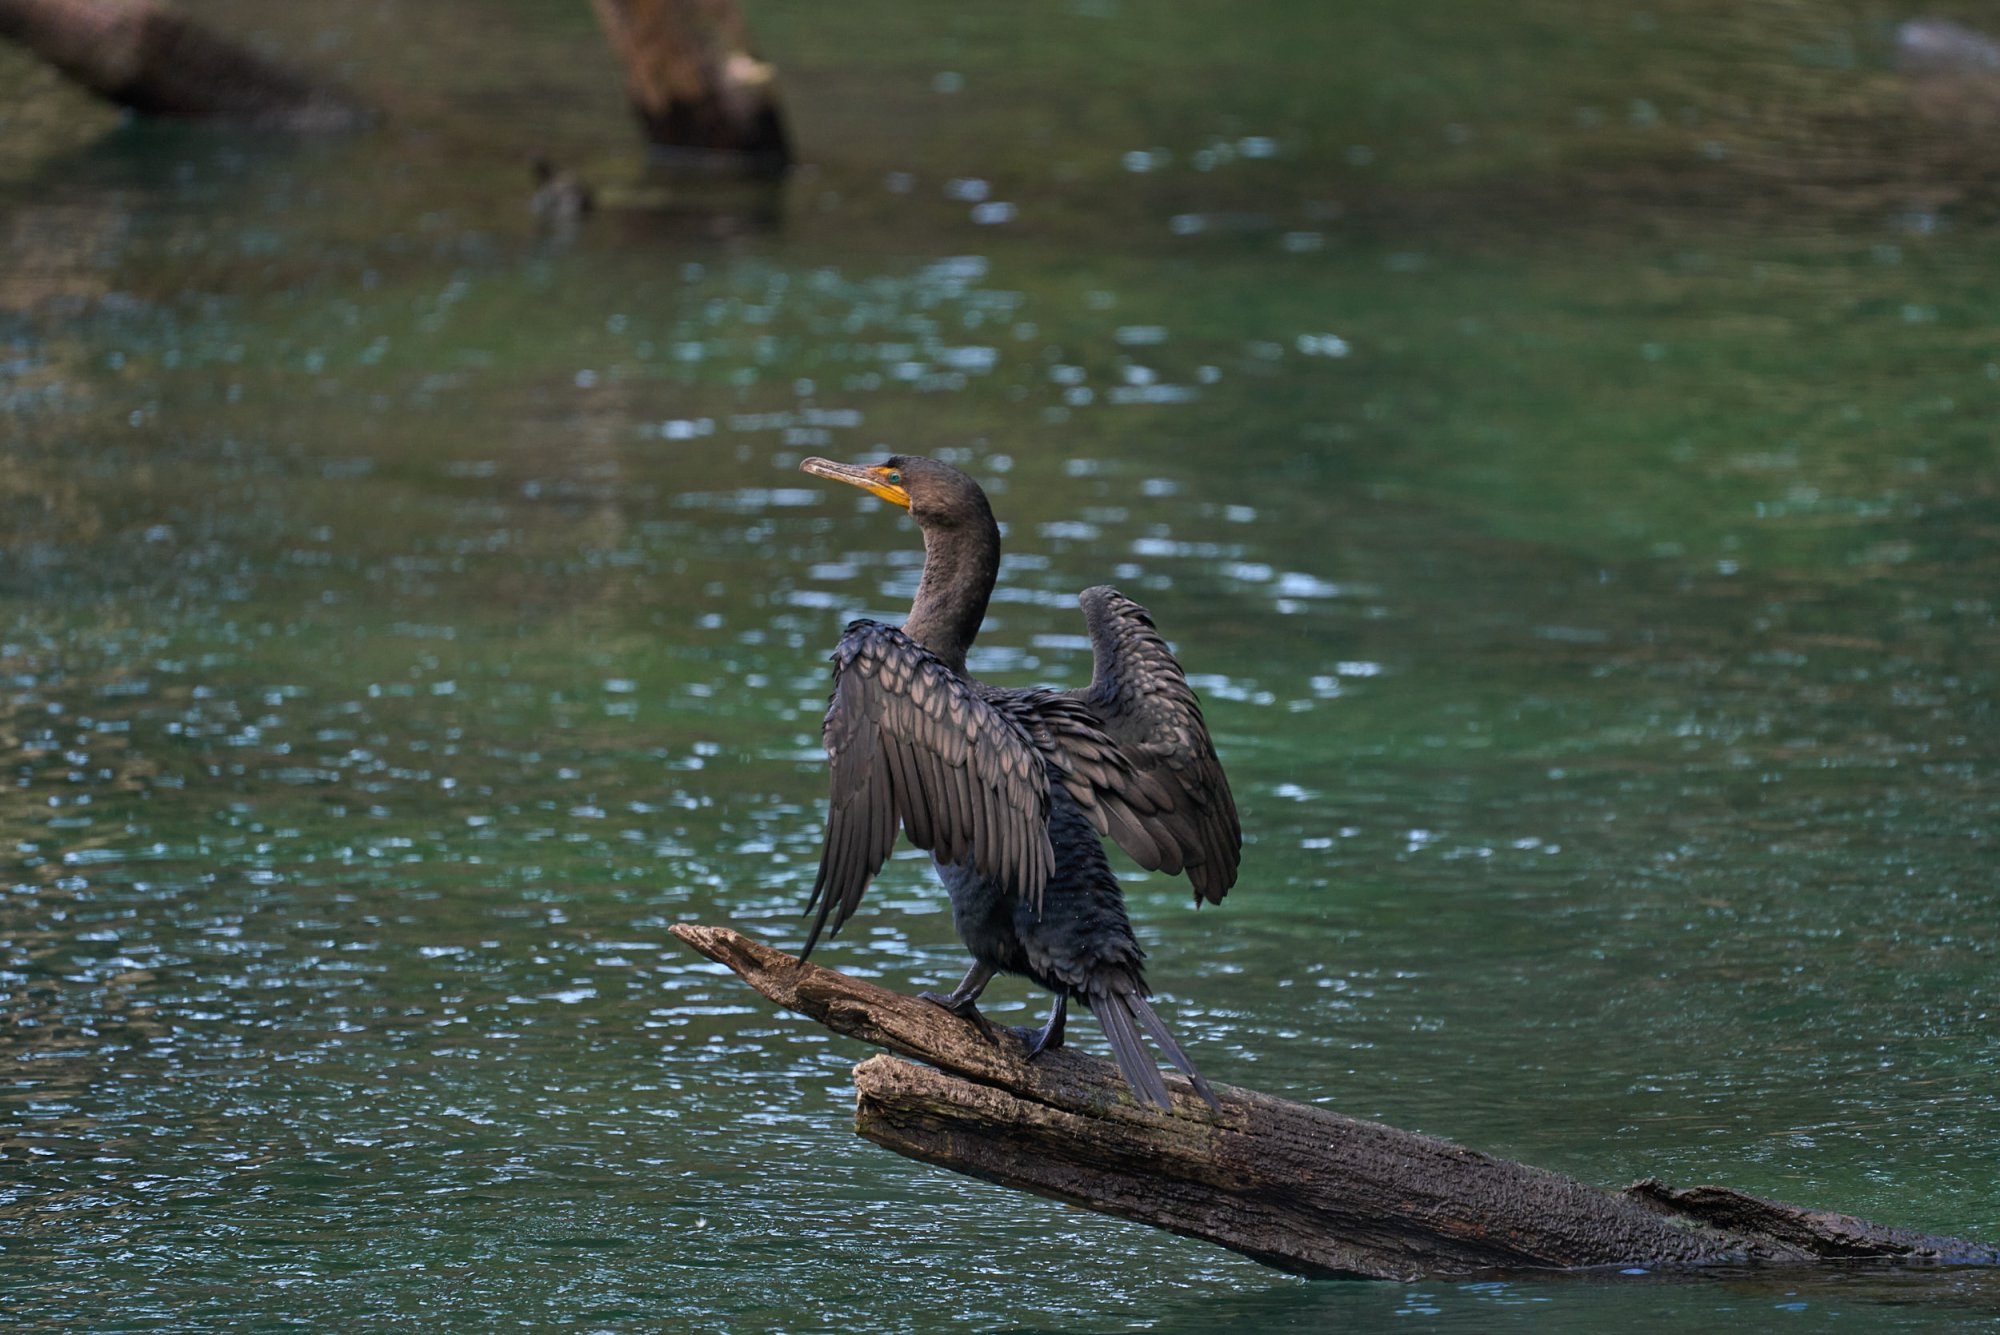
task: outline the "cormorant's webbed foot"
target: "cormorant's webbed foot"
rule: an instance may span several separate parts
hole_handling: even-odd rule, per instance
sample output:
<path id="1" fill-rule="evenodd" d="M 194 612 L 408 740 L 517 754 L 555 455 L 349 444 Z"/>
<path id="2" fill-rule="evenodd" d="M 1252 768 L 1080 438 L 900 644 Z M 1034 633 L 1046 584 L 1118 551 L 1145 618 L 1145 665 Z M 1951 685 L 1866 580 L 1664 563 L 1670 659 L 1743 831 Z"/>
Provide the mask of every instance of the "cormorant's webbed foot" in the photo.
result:
<path id="1" fill-rule="evenodd" d="M 1042 1029 L 1033 1031 L 1022 1029 L 1014 1031 L 1020 1034 L 1026 1047 L 1026 1058 L 1032 1060 L 1044 1051 L 1061 1047 L 1064 1042 L 1064 1030 L 1066 1015 L 1066 996 L 1058 993 L 1051 1008 L 1047 1022 Z"/>
<path id="2" fill-rule="evenodd" d="M 920 999 L 940 1007 L 972 1023 L 988 1043 L 997 1046 L 998 1034 L 993 1025 L 976 1007 L 976 1000 L 994 974 L 994 970 L 982 964 L 975 963 L 955 990 L 948 995 L 925 991 L 918 994 Z"/>
<path id="3" fill-rule="evenodd" d="M 920 999 L 933 1004 L 972 1023 L 978 1030 L 987 1043 L 998 1046 L 998 1034 L 994 1026 L 978 1009 L 973 999 L 929 991 L 918 993 Z"/>

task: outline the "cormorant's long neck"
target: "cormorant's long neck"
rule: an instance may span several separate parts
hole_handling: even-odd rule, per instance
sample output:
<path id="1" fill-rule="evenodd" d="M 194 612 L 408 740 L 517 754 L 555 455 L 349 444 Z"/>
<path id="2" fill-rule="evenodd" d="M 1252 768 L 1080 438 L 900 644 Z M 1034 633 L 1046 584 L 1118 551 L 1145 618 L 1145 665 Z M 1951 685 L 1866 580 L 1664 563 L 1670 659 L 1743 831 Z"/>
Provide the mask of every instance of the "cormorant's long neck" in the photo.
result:
<path id="1" fill-rule="evenodd" d="M 903 627 L 904 632 L 934 653 L 955 672 L 964 673 L 967 653 L 981 625 L 998 572 L 1000 556 L 1000 534 L 989 514 L 946 527 L 923 527 L 926 560 L 910 614 Z"/>

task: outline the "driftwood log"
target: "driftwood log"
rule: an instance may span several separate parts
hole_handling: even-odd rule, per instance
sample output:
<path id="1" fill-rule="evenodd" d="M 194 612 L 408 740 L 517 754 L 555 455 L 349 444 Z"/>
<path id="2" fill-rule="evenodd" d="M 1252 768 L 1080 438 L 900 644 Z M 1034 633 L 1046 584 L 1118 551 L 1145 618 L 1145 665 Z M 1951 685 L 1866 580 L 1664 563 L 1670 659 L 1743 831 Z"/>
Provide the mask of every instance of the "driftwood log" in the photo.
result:
<path id="1" fill-rule="evenodd" d="M 1113 1064 L 1067 1047 L 1028 1062 L 1012 1035 L 993 1047 L 969 1024 L 930 1004 L 797 959 L 726 928 L 679 924 L 670 930 L 695 950 L 729 967 L 770 1000 L 855 1038 L 927 1064 L 876 1056 L 856 1067 L 858 1133 L 898 1153 L 983 1179 L 1220 1244 L 1278 1268 L 1308 1276 L 1411 1280 L 1525 1269 L 1892 1262 L 2000 1265 L 2000 1249 L 1774 1202 L 1715 1185 L 1676 1190 L 1651 1180 L 1614 1192 L 1427 1136 L 1220 1084 L 1221 1113 L 1213 1114 L 1178 1076 L 1169 1078 L 1176 1106 L 1170 1116 L 1136 1104 Z"/>
<path id="2" fill-rule="evenodd" d="M 333 84 L 275 63 L 208 29 L 163 0 L 0 0 L 0 37 L 20 43 L 92 93 L 142 114 L 314 132 L 352 130 L 367 123 L 368 113 L 356 98 Z"/>
<path id="3" fill-rule="evenodd" d="M 754 56 L 746 23 L 733 0 L 591 0 L 597 17 L 622 65 L 630 102 L 656 159 L 666 165 L 726 170 L 749 175 L 776 175 L 790 165 L 791 153 L 772 66 Z"/>

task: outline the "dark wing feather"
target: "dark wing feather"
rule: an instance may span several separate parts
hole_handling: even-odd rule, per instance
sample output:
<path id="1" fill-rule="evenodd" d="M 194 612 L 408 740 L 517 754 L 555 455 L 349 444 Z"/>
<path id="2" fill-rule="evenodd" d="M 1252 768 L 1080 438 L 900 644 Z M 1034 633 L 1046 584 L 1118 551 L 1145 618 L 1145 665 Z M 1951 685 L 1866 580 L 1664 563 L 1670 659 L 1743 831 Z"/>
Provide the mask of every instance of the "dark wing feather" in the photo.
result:
<path id="1" fill-rule="evenodd" d="M 831 919 L 831 932 L 838 933 L 893 850 L 899 823 L 913 843 L 949 865 L 969 864 L 1006 885 L 1037 910 L 1054 861 L 1047 833 L 1048 783 L 1044 761 L 1019 723 L 900 630 L 868 620 L 850 624 L 833 654 L 834 683 L 823 731 L 831 772 L 829 813 L 822 857 L 806 911 L 818 910 L 802 955 L 809 954 Z"/>
<path id="2" fill-rule="evenodd" d="M 1080 594 L 1094 649 L 1094 678 L 1088 689 L 1061 693 L 1040 709 L 1058 746 L 1071 758 L 1073 770 L 1062 778 L 1104 832 L 1141 866 L 1174 874 L 1185 870 L 1199 899 L 1219 903 L 1237 878 L 1242 842 L 1237 810 L 1194 692 L 1144 608 L 1106 585 Z"/>

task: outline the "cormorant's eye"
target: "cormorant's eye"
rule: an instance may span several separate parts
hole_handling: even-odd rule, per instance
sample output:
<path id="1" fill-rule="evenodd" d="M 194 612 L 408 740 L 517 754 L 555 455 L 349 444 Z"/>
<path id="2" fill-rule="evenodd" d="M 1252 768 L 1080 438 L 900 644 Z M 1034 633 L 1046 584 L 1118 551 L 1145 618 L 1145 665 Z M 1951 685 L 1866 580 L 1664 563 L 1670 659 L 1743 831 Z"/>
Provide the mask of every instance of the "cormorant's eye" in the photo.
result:
<path id="1" fill-rule="evenodd" d="M 899 471 L 891 470 L 887 476 L 887 481 L 892 485 L 900 485 L 902 482 L 902 476 Z"/>

